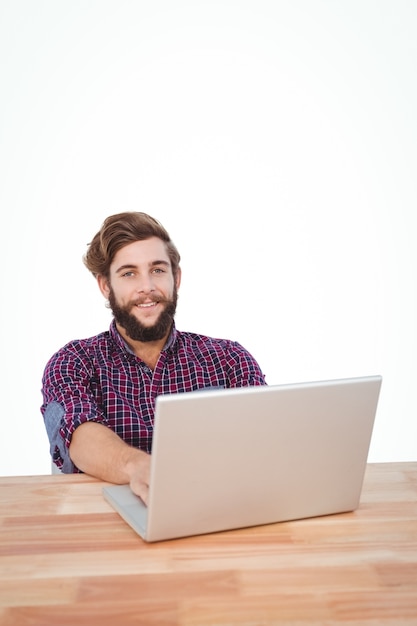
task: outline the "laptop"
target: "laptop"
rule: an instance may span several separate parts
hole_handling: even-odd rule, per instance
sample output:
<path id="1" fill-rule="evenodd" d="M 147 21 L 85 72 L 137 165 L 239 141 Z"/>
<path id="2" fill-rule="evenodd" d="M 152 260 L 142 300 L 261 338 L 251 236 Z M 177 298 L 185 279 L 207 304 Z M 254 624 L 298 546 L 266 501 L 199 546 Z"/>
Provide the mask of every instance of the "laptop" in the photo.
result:
<path id="1" fill-rule="evenodd" d="M 148 506 L 125 485 L 111 485 L 103 488 L 104 497 L 130 526 L 146 541 L 151 542 L 352 511 L 359 506 L 361 492 L 382 379 L 380 375 L 366 377 L 283 385 L 204 390 L 157 396 L 156 404 Z"/>

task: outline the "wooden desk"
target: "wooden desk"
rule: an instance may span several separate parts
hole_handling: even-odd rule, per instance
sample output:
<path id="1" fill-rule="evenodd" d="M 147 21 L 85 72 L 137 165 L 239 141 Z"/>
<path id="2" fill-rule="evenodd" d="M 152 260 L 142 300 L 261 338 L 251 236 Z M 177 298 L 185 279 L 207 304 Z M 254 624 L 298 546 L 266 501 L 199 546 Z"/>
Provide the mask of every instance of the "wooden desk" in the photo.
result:
<path id="1" fill-rule="evenodd" d="M 0 478 L 0 625 L 109 626 L 141 625 L 174 626 L 243 625 L 247 626 L 288 624 L 328 626 L 332 624 L 380 626 L 417 626 L 417 462 L 368 465 L 360 509 L 353 513 L 278 524 L 152 544 L 145 544 L 104 500 L 101 494 L 103 483 L 84 475 Z"/>

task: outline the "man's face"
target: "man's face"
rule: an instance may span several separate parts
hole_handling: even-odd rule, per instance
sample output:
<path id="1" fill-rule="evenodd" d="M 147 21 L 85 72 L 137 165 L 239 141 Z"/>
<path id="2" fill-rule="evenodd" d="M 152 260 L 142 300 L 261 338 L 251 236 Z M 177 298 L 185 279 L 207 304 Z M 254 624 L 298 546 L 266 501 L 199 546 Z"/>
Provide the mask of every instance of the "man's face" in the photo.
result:
<path id="1" fill-rule="evenodd" d="M 158 238 L 154 237 L 146 240 L 134 242 L 125 246 L 116 253 L 110 268 L 110 282 L 99 276 L 99 285 L 103 294 L 107 297 L 117 324 L 132 340 L 144 342 L 156 341 L 165 338 L 170 331 L 175 313 L 177 298 L 177 289 L 179 285 L 179 272 L 176 282 L 173 276 L 170 260 L 164 242 Z"/>

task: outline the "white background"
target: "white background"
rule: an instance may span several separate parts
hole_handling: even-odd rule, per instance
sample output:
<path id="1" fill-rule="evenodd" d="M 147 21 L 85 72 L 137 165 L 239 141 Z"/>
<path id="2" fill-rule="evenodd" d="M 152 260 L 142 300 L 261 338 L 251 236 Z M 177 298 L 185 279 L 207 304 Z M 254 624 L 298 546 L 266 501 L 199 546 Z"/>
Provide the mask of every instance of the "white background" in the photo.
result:
<path id="1" fill-rule="evenodd" d="M 177 317 L 177 328 L 238 340 L 257 357 L 270 384 L 382 373 L 384 378 L 369 461 L 417 460 L 416 328 L 417 88 L 417 3 L 413 0 L 182 0 L 0 0 L 1 275 L 2 279 L 0 474 L 37 474 L 50 472 L 49 449 L 40 412 L 42 371 L 52 353 L 70 340 L 96 334 L 107 328 L 111 318 L 96 285 L 81 261 L 87 245 L 107 215 L 126 210 L 143 210 L 163 221 L 182 254 L 183 279 Z"/>

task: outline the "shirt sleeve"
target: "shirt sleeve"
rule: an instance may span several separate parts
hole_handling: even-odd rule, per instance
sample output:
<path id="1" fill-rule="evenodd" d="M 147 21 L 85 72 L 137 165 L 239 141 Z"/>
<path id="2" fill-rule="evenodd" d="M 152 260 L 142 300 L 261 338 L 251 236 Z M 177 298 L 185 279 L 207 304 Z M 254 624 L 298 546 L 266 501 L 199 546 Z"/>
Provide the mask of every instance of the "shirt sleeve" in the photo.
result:
<path id="1" fill-rule="evenodd" d="M 228 382 L 230 387 L 258 386 L 267 384 L 263 373 L 258 363 L 255 359 L 242 345 L 237 342 L 230 342 L 230 349 L 227 357 L 228 371 Z"/>
<path id="2" fill-rule="evenodd" d="M 97 405 L 95 394 L 97 383 L 88 358 L 77 353 L 76 349 L 69 347 L 65 347 L 52 357 L 45 369 L 42 381 L 42 387 L 43 403 L 41 409 L 50 443 L 52 460 L 60 469 L 66 473 L 77 471 L 69 458 L 69 448 L 73 433 L 78 426 L 88 421 L 106 423 L 105 417 Z"/>

